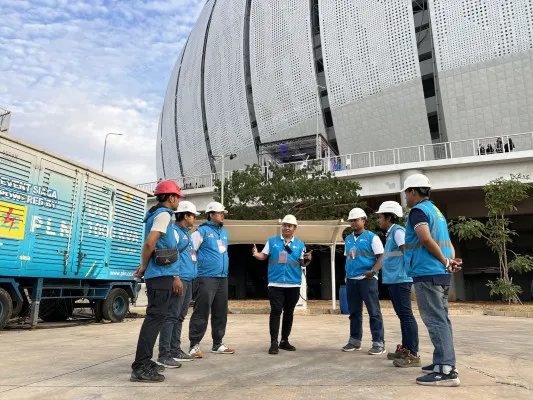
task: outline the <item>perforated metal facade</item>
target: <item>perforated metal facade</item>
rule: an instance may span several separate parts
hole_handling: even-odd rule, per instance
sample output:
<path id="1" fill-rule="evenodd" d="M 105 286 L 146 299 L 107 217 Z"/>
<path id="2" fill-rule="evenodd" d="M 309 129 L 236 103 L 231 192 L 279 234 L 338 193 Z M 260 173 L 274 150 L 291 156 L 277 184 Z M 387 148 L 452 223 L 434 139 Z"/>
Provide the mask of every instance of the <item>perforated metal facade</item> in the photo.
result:
<path id="1" fill-rule="evenodd" d="M 246 0 L 218 0 L 211 19 L 205 57 L 204 77 L 205 105 L 209 137 L 213 154 L 231 154 L 247 149 L 248 152 L 255 153 L 254 144 L 247 104 L 243 60 L 243 44 L 244 16 L 246 5 Z"/>
<path id="2" fill-rule="evenodd" d="M 266 0 L 262 1 L 252 1 L 250 21 L 250 60 L 254 103 L 261 140 L 268 141 L 282 134 L 293 136 L 290 132 L 292 128 L 296 128 L 301 124 L 318 115 L 317 93 L 317 85 L 313 57 L 310 17 L 310 2 L 301 0 Z M 306 131 L 305 127 L 299 136 L 309 135 L 317 130 Z"/>
<path id="3" fill-rule="evenodd" d="M 183 57 L 178 85 L 177 104 L 178 137 L 184 176 L 190 176 L 206 174 L 211 172 L 204 131 L 202 115 L 201 89 L 202 69 L 205 36 L 214 1 L 210 0 L 203 9 L 195 26 L 191 32 Z"/>
<path id="4" fill-rule="evenodd" d="M 161 113 L 159 120 L 159 124 L 158 131 L 156 139 L 156 173 L 158 177 L 162 177 L 165 176 L 163 164 L 162 143 L 162 115 Z M 178 156 L 175 153 L 174 157 Z"/>
<path id="5" fill-rule="evenodd" d="M 432 26 L 434 34 L 438 68 L 442 71 L 465 66 L 499 57 L 522 52 L 533 49 L 533 0 L 485 0 L 467 1 L 429 0 L 432 17 Z"/>
<path id="6" fill-rule="evenodd" d="M 159 134 L 161 136 L 162 146 L 158 145 L 158 151 L 162 151 L 165 177 L 172 179 L 182 176 L 182 172 L 179 165 L 178 152 L 176 141 L 176 100 L 176 86 L 178 82 L 178 78 L 183 55 L 183 49 L 179 56 L 176 64 L 172 72 L 166 94 L 161 117 L 161 126 Z"/>
<path id="7" fill-rule="evenodd" d="M 193 176 L 210 173 L 221 164 L 210 162 L 209 155 L 236 153 L 238 157 L 225 163 L 227 169 L 236 169 L 257 161 L 257 146 L 265 143 L 322 133 L 335 140 L 340 154 L 430 143 L 437 119 L 437 136 L 443 141 L 442 128 L 447 140 L 515 133 L 533 129 L 533 0 L 429 0 L 430 9 L 413 15 L 412 0 L 318 0 L 318 7 L 306 0 L 208 0 L 205 5 L 185 47 L 183 58 L 174 68 L 166 95 L 158 133 L 157 150 L 157 177 Z M 425 34 L 415 33 L 415 20 L 430 22 L 431 28 L 420 26 Z M 317 82 L 327 87 L 319 106 Z M 417 35 L 427 38 L 417 47 Z M 438 68 L 434 68 L 433 54 Z"/>

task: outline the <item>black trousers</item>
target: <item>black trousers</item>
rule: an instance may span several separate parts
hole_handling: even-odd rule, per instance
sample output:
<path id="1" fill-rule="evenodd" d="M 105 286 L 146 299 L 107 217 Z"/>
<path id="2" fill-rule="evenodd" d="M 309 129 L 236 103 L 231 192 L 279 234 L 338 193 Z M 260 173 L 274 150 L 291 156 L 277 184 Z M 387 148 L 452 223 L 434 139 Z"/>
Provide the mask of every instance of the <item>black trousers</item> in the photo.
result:
<path id="1" fill-rule="evenodd" d="M 168 312 L 173 286 L 173 276 L 156 277 L 145 280 L 147 291 L 148 305 L 145 318 L 139 334 L 135 360 L 132 365 L 132 369 L 137 370 L 145 367 L 150 361 L 153 355 L 154 346 L 165 319 Z"/>
<path id="2" fill-rule="evenodd" d="M 288 288 L 269 286 L 269 295 L 271 310 L 269 323 L 271 340 L 277 342 L 279 333 L 280 321 L 281 314 L 283 311 L 283 320 L 282 325 L 281 340 L 287 340 L 291 332 L 293 321 L 294 310 L 298 302 L 300 294 L 300 287 Z"/>
<path id="3" fill-rule="evenodd" d="M 196 288 L 194 309 L 189 324 L 189 338 L 191 347 L 201 342 L 206 332 L 210 313 L 211 315 L 211 326 L 213 345 L 222 344 L 225 333 L 227 323 L 228 305 L 228 278 L 202 277 L 196 279 Z"/>

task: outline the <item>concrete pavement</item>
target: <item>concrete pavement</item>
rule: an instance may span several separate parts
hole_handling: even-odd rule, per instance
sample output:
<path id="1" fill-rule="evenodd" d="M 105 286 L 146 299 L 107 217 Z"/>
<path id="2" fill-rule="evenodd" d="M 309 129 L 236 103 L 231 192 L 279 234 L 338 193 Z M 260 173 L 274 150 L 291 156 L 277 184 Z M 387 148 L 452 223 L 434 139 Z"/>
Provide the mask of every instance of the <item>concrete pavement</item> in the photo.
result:
<path id="1" fill-rule="evenodd" d="M 296 316 L 291 341 L 299 349 L 294 353 L 281 351 L 277 356 L 268 355 L 268 315 L 230 315 L 225 343 L 237 349 L 236 355 L 219 355 L 208 353 L 210 340 L 203 339 L 204 359 L 182 364 L 183 368 L 165 371 L 166 381 L 161 384 L 142 384 L 129 382 L 130 368 L 142 319 L 131 319 L 119 324 L 84 324 L 42 325 L 36 330 L 9 330 L 0 332 L 0 399 L 127 399 L 148 398 L 257 399 L 285 398 L 290 399 L 311 398 L 408 399 L 440 399 L 451 396 L 464 399 L 533 399 L 533 349 L 532 345 L 533 319 L 478 316 L 452 316 L 461 384 L 459 388 L 422 387 L 413 382 L 420 374 L 417 368 L 397 369 L 383 356 L 369 356 L 364 352 L 342 353 L 339 348 L 346 343 L 348 332 L 348 318 L 341 315 Z M 397 317 L 385 316 L 387 348 L 393 348 L 401 337 Z M 431 363 L 431 347 L 425 327 L 419 320 L 423 363 Z M 370 346 L 368 320 L 365 314 L 364 349 Z"/>

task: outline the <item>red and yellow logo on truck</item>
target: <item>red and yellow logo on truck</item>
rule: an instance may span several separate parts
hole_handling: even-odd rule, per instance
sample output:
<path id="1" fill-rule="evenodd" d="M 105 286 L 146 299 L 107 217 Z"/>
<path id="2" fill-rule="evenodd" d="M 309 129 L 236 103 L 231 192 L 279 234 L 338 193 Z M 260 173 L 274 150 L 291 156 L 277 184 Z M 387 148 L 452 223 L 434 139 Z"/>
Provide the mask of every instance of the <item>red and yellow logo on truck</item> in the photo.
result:
<path id="1" fill-rule="evenodd" d="M 26 218 L 27 214 L 27 206 L 4 202 L 0 201 L 0 238 L 4 238 L 18 240 L 24 240 Z"/>

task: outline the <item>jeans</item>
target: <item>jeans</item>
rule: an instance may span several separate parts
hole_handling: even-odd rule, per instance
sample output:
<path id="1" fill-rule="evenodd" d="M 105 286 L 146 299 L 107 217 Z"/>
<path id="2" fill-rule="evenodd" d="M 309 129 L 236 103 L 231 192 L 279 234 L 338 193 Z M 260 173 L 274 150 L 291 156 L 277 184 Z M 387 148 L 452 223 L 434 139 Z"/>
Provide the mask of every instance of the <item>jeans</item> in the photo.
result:
<path id="1" fill-rule="evenodd" d="M 418 352 L 419 348 L 418 326 L 412 311 L 411 296 L 411 291 L 412 283 L 406 281 L 405 283 L 389 284 L 388 288 L 393 307 L 400 321 L 402 337 L 402 347 L 410 350 L 415 356 Z"/>
<path id="2" fill-rule="evenodd" d="M 135 359 L 132 365 L 132 369 L 137 370 L 141 369 L 147 366 L 153 355 L 153 349 L 159 333 L 167 315 L 173 288 L 173 276 L 165 276 L 150 279 L 146 279 L 146 283 L 148 304 L 145 317 L 139 335 Z"/>
<path id="3" fill-rule="evenodd" d="M 183 322 L 187 314 L 192 295 L 193 281 L 182 281 L 183 285 L 183 295 L 179 296 L 172 292 L 169 309 L 163 325 L 160 332 L 159 343 L 159 358 L 178 357 L 181 347 L 181 334 Z"/>
<path id="4" fill-rule="evenodd" d="M 287 288 L 271 286 L 268 289 L 271 309 L 269 323 L 271 342 L 277 342 L 278 338 L 280 323 L 281 312 L 283 311 L 283 317 L 281 337 L 282 341 L 288 340 L 291 332 L 293 321 L 294 310 L 298 302 L 300 294 L 300 287 Z"/>
<path id="5" fill-rule="evenodd" d="M 228 278 L 219 278 L 203 277 L 196 279 L 195 302 L 193 312 L 189 324 L 189 338 L 191 347 L 201 342 L 206 332 L 210 313 L 211 313 L 211 325 L 213 345 L 221 344 L 225 335 L 225 331 L 227 322 L 228 302 Z"/>
<path id="6" fill-rule="evenodd" d="M 433 357 L 433 364 L 436 366 L 450 366 L 454 367 L 456 363 L 451 322 L 448 317 L 448 297 L 449 285 L 436 285 L 431 282 L 415 282 L 415 291 L 420 315 L 427 329 L 434 348 Z"/>
<path id="7" fill-rule="evenodd" d="M 372 336 L 373 345 L 384 347 L 384 331 L 382 315 L 380 308 L 378 288 L 378 283 L 377 279 L 371 278 L 366 278 L 361 280 L 347 279 L 346 286 L 347 299 L 350 316 L 350 342 L 360 347 L 363 332 L 362 325 L 362 304 L 365 303 L 370 319 L 370 328 Z"/>

